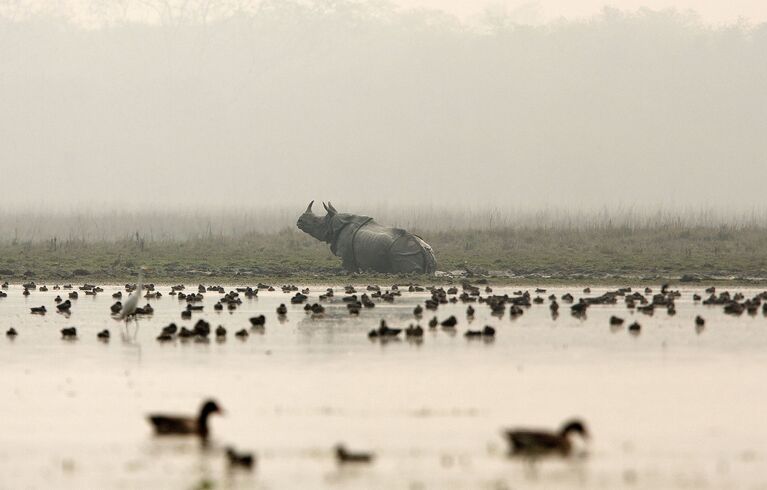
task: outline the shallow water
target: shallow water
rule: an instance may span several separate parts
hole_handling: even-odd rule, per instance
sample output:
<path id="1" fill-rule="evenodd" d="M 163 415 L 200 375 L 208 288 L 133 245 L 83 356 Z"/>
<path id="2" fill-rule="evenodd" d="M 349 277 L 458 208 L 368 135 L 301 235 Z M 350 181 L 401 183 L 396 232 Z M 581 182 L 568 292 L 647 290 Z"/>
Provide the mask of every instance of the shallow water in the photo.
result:
<path id="1" fill-rule="evenodd" d="M 0 298 L 0 330 L 16 327 L 16 339 L 0 338 L 0 392 L 5 394 L 0 410 L 0 488 L 363 488 L 367 489 L 658 488 L 767 489 L 767 419 L 764 415 L 767 359 L 767 319 L 760 315 L 725 316 L 721 307 L 693 304 L 692 289 L 683 289 L 675 317 L 658 310 L 653 317 L 629 312 L 623 304 L 590 307 L 586 320 L 573 319 L 564 303 L 559 318 L 553 321 L 547 305 L 534 305 L 517 319 L 490 317 L 488 306 L 475 304 L 477 318 L 469 325 L 463 303 L 439 306 L 439 319 L 455 314 L 460 320 L 454 336 L 440 328 L 427 331 L 422 342 L 369 340 L 366 333 L 385 317 L 391 326 L 405 326 L 413 320 L 412 308 L 429 294 L 404 292 L 393 305 L 380 303 L 355 318 L 348 315 L 338 289 L 323 318 L 312 318 L 298 305 L 290 305 L 286 321 L 278 322 L 275 307 L 289 300 L 289 294 L 262 291 L 235 311 L 213 312 L 219 293 L 205 292 L 205 311 L 184 322 L 179 315 L 185 303 L 166 295 L 151 301 L 155 315 L 140 320 L 135 342 L 121 340 L 122 325 L 108 315 L 116 285 L 95 297 L 79 296 L 69 318 L 55 312 L 53 297 L 66 291 L 35 292 L 23 298 L 20 286 L 10 286 L 8 298 Z M 555 428 L 574 415 L 584 418 L 592 434 L 583 457 L 530 464 L 508 458 L 500 430 L 512 426 Z M 227 414 L 212 418 L 212 443 L 204 450 L 195 439 L 153 437 L 144 415 L 152 411 L 195 413 L 204 397 L 216 397 Z M 155 336 L 171 321 L 190 327 L 200 317 L 230 330 L 226 341 L 157 343 Z M 340 467 L 333 458 L 332 447 L 343 440 L 349 447 L 375 451 L 377 459 L 371 466 Z M 221 449 L 229 444 L 258 453 L 256 471 L 229 471 Z M 249 326 L 248 318 L 262 312 L 268 317 L 265 332 L 239 341 L 233 332 Z M 463 338 L 466 328 L 497 327 L 494 342 Z M 60 328 L 77 326 L 79 340 L 62 341 Z M 613 313 L 628 319 L 623 328 L 610 329 L 608 319 Z M 692 320 L 699 313 L 708 320 L 705 329 L 697 334 Z M 636 318 L 642 325 L 641 335 L 630 335 L 625 326 Z M 107 327 L 113 334 L 108 344 L 96 340 L 96 333 Z M 571 292 L 578 298 L 580 288 L 550 288 L 545 295 Z M 46 316 L 31 315 L 28 308 L 45 304 L 49 311 Z M 325 287 L 313 287 L 309 300 L 315 302 Z M 520 288 L 494 288 L 497 295 Z M 424 328 L 431 314 L 427 311 L 420 323 Z M 608 289 L 592 288 L 592 297 Z M 749 298 L 758 291 L 741 289 Z"/>

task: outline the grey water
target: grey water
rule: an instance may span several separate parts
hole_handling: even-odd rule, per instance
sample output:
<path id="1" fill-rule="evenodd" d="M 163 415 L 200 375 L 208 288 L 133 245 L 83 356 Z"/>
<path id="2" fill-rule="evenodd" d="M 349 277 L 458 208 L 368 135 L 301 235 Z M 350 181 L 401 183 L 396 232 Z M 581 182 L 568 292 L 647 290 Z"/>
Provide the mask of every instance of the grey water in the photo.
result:
<path id="1" fill-rule="evenodd" d="M 155 314 L 140 319 L 135 339 L 122 338 L 123 324 L 110 317 L 111 293 L 122 288 L 108 285 L 95 297 L 79 295 L 69 317 L 55 312 L 54 297 L 67 291 L 33 292 L 25 298 L 19 285 L 12 285 L 0 302 L 0 333 L 14 326 L 17 338 L 0 337 L 0 488 L 344 488 L 387 489 L 625 488 L 640 489 L 674 488 L 767 489 L 767 423 L 763 406 L 767 360 L 767 319 L 761 315 L 726 316 L 719 307 L 693 302 L 692 292 L 703 293 L 703 287 L 682 289 L 674 317 L 658 310 L 652 317 L 628 310 L 623 303 L 591 307 L 585 320 L 572 317 L 564 303 L 558 318 L 552 318 L 547 303 L 530 307 L 517 319 L 491 317 L 488 306 L 477 303 L 474 321 L 467 321 L 465 303 L 447 304 L 415 321 L 412 311 L 429 293 L 405 291 L 391 304 L 381 302 L 354 318 L 347 313 L 339 287 L 322 318 L 305 313 L 302 305 L 289 305 L 290 294 L 262 291 L 233 311 L 212 311 L 220 293 L 205 292 L 204 309 L 185 322 L 179 315 L 186 303 L 168 295 L 169 285 L 157 287 L 165 296 L 151 301 Z M 509 457 L 501 431 L 508 427 L 557 428 L 565 419 L 578 416 L 586 422 L 592 435 L 573 458 L 541 461 L 533 465 Z M 194 413 L 204 398 L 215 397 L 226 413 L 211 419 L 212 440 L 205 449 L 194 438 L 156 438 L 145 418 L 148 412 Z M 199 317 L 228 328 L 227 340 L 156 342 L 160 329 L 171 322 L 191 327 Z M 418 323 L 427 330 L 421 341 L 375 341 L 366 335 L 384 317 L 393 328 Z M 348 467 L 337 464 L 331 448 L 339 442 L 377 454 L 373 464 Z M 257 453 L 257 466 L 253 472 L 228 469 L 222 449 L 228 445 Z M 256 314 L 267 315 L 266 329 L 243 340 L 233 337 Z M 493 341 L 464 338 L 465 330 L 492 325 L 498 331 Z M 453 313 L 460 320 L 454 332 L 426 326 L 433 314 L 442 320 Z M 582 287 L 552 287 L 543 295 L 571 293 L 579 298 Z M 78 340 L 62 340 L 59 329 L 76 325 Z M 623 327 L 610 329 L 608 318 L 614 314 L 627 319 Z M 274 309 L 281 303 L 289 304 L 285 321 L 279 321 Z M 631 335 L 625 326 L 636 320 L 643 326 L 640 335 Z M 30 307 L 44 305 L 50 310 L 44 317 L 30 314 Z M 308 301 L 315 302 L 327 286 L 313 286 Z M 113 334 L 109 342 L 96 340 L 96 333 L 106 328 Z M 699 314 L 706 318 L 706 328 L 696 330 L 693 319 Z M 495 294 L 511 293 L 521 287 L 495 287 Z M 604 293 L 609 287 L 592 288 L 591 297 Z M 748 298 L 759 291 L 740 288 Z"/>

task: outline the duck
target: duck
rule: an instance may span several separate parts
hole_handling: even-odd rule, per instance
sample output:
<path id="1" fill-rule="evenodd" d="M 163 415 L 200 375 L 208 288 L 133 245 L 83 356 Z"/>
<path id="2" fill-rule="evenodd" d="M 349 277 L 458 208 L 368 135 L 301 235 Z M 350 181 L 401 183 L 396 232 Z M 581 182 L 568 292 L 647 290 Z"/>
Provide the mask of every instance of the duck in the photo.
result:
<path id="1" fill-rule="evenodd" d="M 289 301 L 293 304 L 301 304 L 305 302 L 307 299 L 309 297 L 301 293 L 296 293 Z"/>
<path id="2" fill-rule="evenodd" d="M 143 308 L 141 307 L 136 308 L 134 311 L 136 315 L 151 315 L 155 312 L 153 308 L 148 302 Z"/>
<path id="3" fill-rule="evenodd" d="M 511 305 L 509 308 L 509 317 L 513 319 L 523 314 L 524 310 L 519 306 L 515 305 Z"/>
<path id="4" fill-rule="evenodd" d="M 393 328 L 389 327 L 383 319 L 380 321 L 380 325 L 378 329 L 374 329 L 369 332 L 368 335 L 369 338 L 385 337 L 395 337 L 401 333 L 402 329 Z"/>
<path id="5" fill-rule="evenodd" d="M 457 319 L 455 316 L 451 315 L 451 316 L 441 322 L 441 326 L 445 328 L 451 328 L 455 327 L 457 323 Z"/>
<path id="6" fill-rule="evenodd" d="M 323 315 L 325 311 L 324 307 L 318 303 L 314 303 L 310 308 L 312 315 L 317 316 Z"/>
<path id="7" fill-rule="evenodd" d="M 68 299 L 61 303 L 56 306 L 57 310 L 60 312 L 69 312 L 69 311 L 71 307 L 71 301 Z"/>
<path id="8" fill-rule="evenodd" d="M 106 341 L 110 339 L 110 331 L 105 329 L 103 330 L 97 334 L 97 338 L 100 340 Z"/>
<path id="9" fill-rule="evenodd" d="M 504 434 L 510 445 L 510 454 L 514 456 L 521 456 L 533 458 L 544 456 L 557 456 L 566 457 L 570 455 L 572 451 L 571 435 L 576 434 L 588 440 L 589 434 L 583 421 L 575 419 L 565 423 L 558 432 L 554 432 L 520 429 L 505 430 Z"/>
<path id="10" fill-rule="evenodd" d="M 696 326 L 704 326 L 705 324 L 705 320 L 702 316 L 698 315 L 697 315 L 695 319 L 695 322 Z"/>
<path id="11" fill-rule="evenodd" d="M 14 329 L 16 328 L 11 327 L 8 331 L 7 329 L 6 335 L 7 337 L 11 337 L 12 338 L 18 335 L 16 330 Z"/>
<path id="12" fill-rule="evenodd" d="M 210 334 L 211 328 L 210 323 L 200 318 L 195 324 L 192 331 L 196 336 L 201 337 L 206 337 Z"/>
<path id="13" fill-rule="evenodd" d="M 172 435 L 197 435 L 206 440 L 209 434 L 208 419 L 211 414 L 222 414 L 223 412 L 215 400 L 209 399 L 202 404 L 197 417 L 181 416 L 161 414 L 150 414 L 146 417 L 154 429 L 155 435 L 159 436 Z"/>
<path id="14" fill-rule="evenodd" d="M 232 446 L 228 446 L 225 450 L 227 459 L 230 467 L 238 467 L 248 469 L 252 469 L 255 463 L 255 456 L 251 453 L 238 453 Z"/>
<path id="15" fill-rule="evenodd" d="M 555 298 L 553 299 L 552 299 L 549 307 L 551 312 L 553 313 L 557 313 L 559 309 L 559 305 L 556 300 Z"/>
<path id="16" fill-rule="evenodd" d="M 667 307 L 667 314 L 671 316 L 675 315 L 676 313 L 676 311 L 674 303 L 669 303 Z"/>
<path id="17" fill-rule="evenodd" d="M 374 458 L 374 454 L 367 452 L 354 452 L 350 451 L 342 444 L 337 444 L 334 449 L 337 462 L 342 464 L 345 463 L 371 463 Z"/>
<path id="18" fill-rule="evenodd" d="M 424 333 L 424 332 L 423 328 L 419 325 L 414 325 L 410 324 L 405 331 L 407 337 L 423 337 Z"/>
<path id="19" fill-rule="evenodd" d="M 227 333 L 227 331 L 223 326 L 219 325 L 216 329 L 215 331 L 216 337 L 225 337 Z"/>
<path id="20" fill-rule="evenodd" d="M 65 328 L 61 329 L 62 338 L 67 339 L 73 339 L 77 337 L 77 332 L 76 327 L 68 327 L 70 328 Z"/>
<path id="21" fill-rule="evenodd" d="M 265 324 L 266 319 L 264 315 L 262 315 L 264 314 L 253 317 L 252 316 L 249 320 L 252 326 L 264 326 Z"/>
<path id="22" fill-rule="evenodd" d="M 287 308 L 284 303 L 282 304 L 281 304 L 277 307 L 276 311 L 278 315 L 283 316 L 287 314 Z"/>
<path id="23" fill-rule="evenodd" d="M 584 302 L 582 299 L 579 302 L 571 306 L 571 314 L 576 317 L 581 318 L 585 316 L 589 303 Z"/>
<path id="24" fill-rule="evenodd" d="M 34 307 L 30 308 L 32 314 L 39 314 L 44 315 L 47 311 L 44 305 L 39 307 Z"/>
<path id="25" fill-rule="evenodd" d="M 249 336 L 249 332 L 245 329 L 241 329 L 235 333 L 235 336 L 241 339 L 244 339 L 248 337 Z"/>
<path id="26" fill-rule="evenodd" d="M 491 338 L 495 337 L 496 329 L 488 325 L 481 330 L 467 330 L 464 335 L 465 337 L 470 338 L 484 337 Z"/>

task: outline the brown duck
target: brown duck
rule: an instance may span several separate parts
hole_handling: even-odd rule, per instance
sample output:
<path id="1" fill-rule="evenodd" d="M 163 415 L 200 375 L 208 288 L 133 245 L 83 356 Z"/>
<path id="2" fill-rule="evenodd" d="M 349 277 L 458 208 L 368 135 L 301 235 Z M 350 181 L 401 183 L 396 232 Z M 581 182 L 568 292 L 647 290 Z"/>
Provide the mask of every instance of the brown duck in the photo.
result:
<path id="1" fill-rule="evenodd" d="M 340 463 L 370 463 L 374 460 L 374 456 L 372 453 L 362 452 L 354 452 L 350 451 L 342 444 L 337 444 L 334 449 L 336 460 Z"/>
<path id="2" fill-rule="evenodd" d="M 530 457 L 551 456 L 559 456 L 566 457 L 570 455 L 572 450 L 572 444 L 569 437 L 573 434 L 578 434 L 585 439 L 589 437 L 585 424 L 579 420 L 570 420 L 563 425 L 559 432 L 554 432 L 527 430 L 522 429 L 505 431 L 504 434 L 510 445 L 510 454 L 516 456 Z"/>
<path id="3" fill-rule="evenodd" d="M 198 417 L 189 417 L 158 414 L 152 414 L 148 415 L 148 419 L 154 428 L 156 435 L 197 435 L 206 439 L 209 433 L 208 418 L 211 414 L 217 413 L 219 414 L 223 413 L 220 408 L 214 400 L 208 400 L 202 405 Z"/>

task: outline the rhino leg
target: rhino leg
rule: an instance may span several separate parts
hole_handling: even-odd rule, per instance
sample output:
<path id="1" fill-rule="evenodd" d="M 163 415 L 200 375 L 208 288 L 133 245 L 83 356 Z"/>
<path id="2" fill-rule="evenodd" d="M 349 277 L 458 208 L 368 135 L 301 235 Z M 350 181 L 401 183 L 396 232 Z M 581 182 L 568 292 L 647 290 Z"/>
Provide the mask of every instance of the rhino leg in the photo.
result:
<path id="1" fill-rule="evenodd" d="M 342 231 L 336 241 L 335 255 L 342 259 L 342 268 L 349 272 L 358 272 L 359 268 L 359 264 L 355 262 L 354 256 L 354 252 L 351 248 L 353 232 L 352 227 L 348 227 Z"/>

